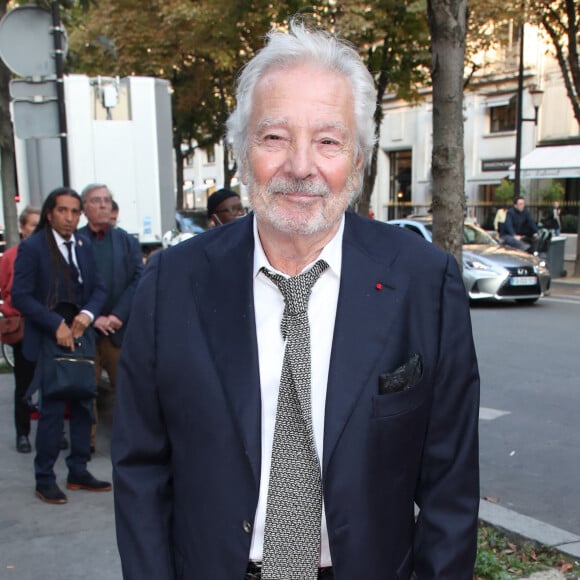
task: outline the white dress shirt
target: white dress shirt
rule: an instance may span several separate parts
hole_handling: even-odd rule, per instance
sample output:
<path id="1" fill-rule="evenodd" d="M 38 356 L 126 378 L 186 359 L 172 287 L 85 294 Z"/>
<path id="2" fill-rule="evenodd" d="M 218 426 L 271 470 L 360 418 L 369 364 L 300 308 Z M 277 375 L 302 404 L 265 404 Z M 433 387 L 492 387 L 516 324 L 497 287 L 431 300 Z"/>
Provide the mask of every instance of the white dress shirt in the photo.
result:
<path id="1" fill-rule="evenodd" d="M 69 257 L 67 248 L 65 243 L 72 240 L 72 246 L 71 246 L 73 262 L 77 269 L 79 282 L 82 284 L 83 282 L 81 269 L 78 263 L 76 252 L 76 246 L 77 242 L 73 233 L 69 239 L 70 240 L 65 240 L 57 231 L 51 228 L 55 240 L 58 248 L 66 263 L 69 264 Z M 94 321 L 95 315 L 91 312 L 85 309 L 80 311 L 88 315 L 91 323 Z"/>
<path id="2" fill-rule="evenodd" d="M 254 302 L 258 349 L 261 392 L 261 473 L 259 498 L 254 523 L 250 557 L 251 561 L 262 561 L 266 508 L 277 403 L 285 345 L 280 328 L 284 307 L 284 299 L 278 287 L 259 270 L 263 267 L 287 277 L 284 273 L 277 271 L 270 265 L 262 247 L 254 219 Z M 309 270 L 318 259 L 325 259 L 329 267 L 315 284 L 309 301 L 308 310 L 311 338 L 311 377 L 312 419 L 314 436 L 319 462 L 322 466 L 322 457 L 326 393 L 340 281 L 344 224 L 344 216 L 337 233 L 325 247 L 318 258 L 302 271 Z M 321 544 L 320 567 L 331 566 L 331 562 L 325 513 L 323 503 L 321 529 Z"/>
<path id="3" fill-rule="evenodd" d="M 77 269 L 79 273 L 79 280 L 82 284 L 82 276 L 80 268 L 77 260 L 76 251 L 76 240 L 74 234 L 72 234 L 69 240 L 64 239 L 55 229 L 51 229 L 58 248 L 66 263 L 69 264 L 69 258 L 68 251 L 66 246 L 66 242 L 71 241 L 72 243 L 71 249 L 72 251 L 73 262 Z"/>

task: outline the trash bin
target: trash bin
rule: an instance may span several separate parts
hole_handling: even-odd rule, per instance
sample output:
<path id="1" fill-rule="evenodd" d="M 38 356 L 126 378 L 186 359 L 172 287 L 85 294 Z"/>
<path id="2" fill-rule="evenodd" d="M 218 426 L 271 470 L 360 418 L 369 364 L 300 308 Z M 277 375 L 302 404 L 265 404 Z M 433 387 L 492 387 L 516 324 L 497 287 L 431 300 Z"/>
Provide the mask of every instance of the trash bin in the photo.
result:
<path id="1" fill-rule="evenodd" d="M 563 236 L 556 236 L 551 239 L 546 258 L 548 268 L 552 278 L 557 278 L 566 276 L 566 272 L 564 269 L 564 255 L 566 238 Z"/>

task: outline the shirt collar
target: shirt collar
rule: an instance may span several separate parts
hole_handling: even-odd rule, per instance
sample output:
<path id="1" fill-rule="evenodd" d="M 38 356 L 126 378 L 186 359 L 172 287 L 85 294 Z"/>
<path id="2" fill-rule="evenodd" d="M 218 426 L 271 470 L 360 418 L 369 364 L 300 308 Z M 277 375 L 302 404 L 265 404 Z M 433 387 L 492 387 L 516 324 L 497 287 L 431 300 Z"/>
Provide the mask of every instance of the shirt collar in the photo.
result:
<path id="1" fill-rule="evenodd" d="M 89 231 L 92 238 L 96 238 L 98 240 L 102 240 L 106 235 L 108 230 L 108 226 L 106 224 L 102 229 L 94 231 L 89 225 L 88 227 L 88 231 Z"/>
<path id="2" fill-rule="evenodd" d="M 72 234 L 69 240 L 65 240 L 57 231 L 51 228 L 54 238 L 58 246 L 62 246 L 63 245 L 68 241 L 72 241 L 73 243 L 73 247 L 76 246 L 76 239 L 74 234 Z"/>
<path id="3" fill-rule="evenodd" d="M 306 266 L 303 271 L 307 270 L 320 259 L 324 260 L 328 263 L 330 271 L 340 278 L 342 259 L 342 243 L 345 221 L 345 216 L 343 215 L 338 229 L 334 236 L 326 245 L 318 257 L 310 264 Z M 256 219 L 254 215 L 253 224 L 254 248 L 254 262 L 253 275 L 255 279 L 260 272 L 260 268 L 264 267 L 287 278 L 288 275 L 278 271 L 272 267 L 267 258 L 263 249 L 258 232 Z"/>

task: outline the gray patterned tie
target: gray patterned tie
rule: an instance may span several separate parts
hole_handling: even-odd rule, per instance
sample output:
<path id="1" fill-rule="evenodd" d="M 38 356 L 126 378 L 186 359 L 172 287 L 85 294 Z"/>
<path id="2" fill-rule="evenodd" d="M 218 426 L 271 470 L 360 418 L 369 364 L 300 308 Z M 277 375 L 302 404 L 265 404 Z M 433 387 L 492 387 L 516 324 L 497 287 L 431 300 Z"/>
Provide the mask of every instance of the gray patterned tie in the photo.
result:
<path id="1" fill-rule="evenodd" d="M 310 336 L 307 308 L 312 288 L 320 276 L 329 266 L 325 261 L 320 260 L 308 271 L 288 279 L 262 268 L 262 272 L 278 286 L 285 300 L 285 307 L 281 327 L 282 335 L 286 342 L 277 407 L 266 512 L 264 539 L 262 580 L 316 580 L 319 559 L 322 498 L 321 472 L 314 441 L 311 411 L 311 369 Z"/>

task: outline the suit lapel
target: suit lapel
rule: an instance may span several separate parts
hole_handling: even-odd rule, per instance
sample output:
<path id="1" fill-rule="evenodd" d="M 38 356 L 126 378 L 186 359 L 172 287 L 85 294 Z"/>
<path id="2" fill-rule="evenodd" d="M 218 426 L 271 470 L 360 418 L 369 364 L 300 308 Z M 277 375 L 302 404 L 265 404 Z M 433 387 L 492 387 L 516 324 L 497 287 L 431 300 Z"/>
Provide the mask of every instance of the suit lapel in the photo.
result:
<path id="1" fill-rule="evenodd" d="M 379 236 L 375 242 L 365 231 L 366 225 L 351 216 L 347 216 L 343 245 L 342 271 L 326 399 L 323 469 L 325 473 L 337 442 L 368 379 L 382 370 L 375 367 L 388 346 L 393 324 L 397 316 L 397 305 L 402 299 L 408 286 L 408 276 L 396 265 L 398 253 L 395 248 L 374 247 L 380 242 L 384 243 L 384 235 Z M 255 481 L 259 485 L 261 462 L 261 401 L 253 293 L 253 251 L 252 218 L 248 217 L 222 232 L 207 245 L 206 252 L 208 260 L 206 277 L 203 283 L 192 281 L 194 293 L 200 305 L 199 314 L 209 341 L 223 390 L 250 462 Z"/>
<path id="2" fill-rule="evenodd" d="M 323 467 L 324 476 L 338 440 L 369 377 L 381 372 L 376 367 L 392 338 L 392 327 L 398 312 L 397 304 L 402 300 L 408 286 L 408 278 L 396 265 L 398 251 L 394 248 L 385 248 L 383 234 L 374 241 L 368 225 L 347 214 L 343 244 L 342 269 L 326 398 Z"/>
<path id="3" fill-rule="evenodd" d="M 194 283 L 194 293 L 199 296 L 199 313 L 213 353 L 215 366 L 220 377 L 222 388 L 230 406 L 231 413 L 250 461 L 256 483 L 259 483 L 261 463 L 261 406 L 259 373 L 253 297 L 253 249 L 252 218 L 248 217 L 222 231 L 206 248 L 208 263 L 207 277 L 203 285 Z"/>

